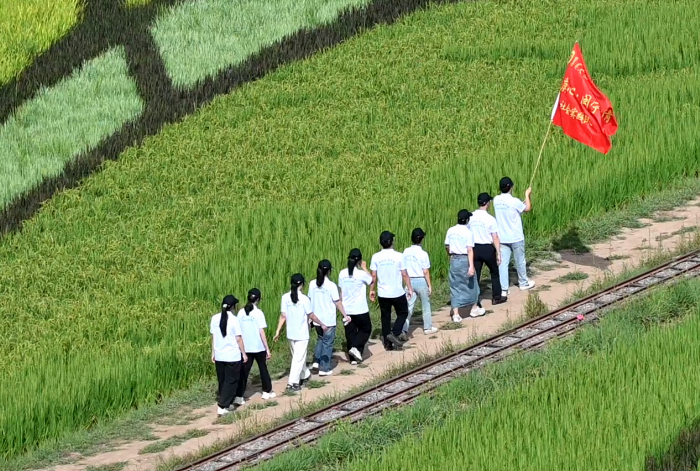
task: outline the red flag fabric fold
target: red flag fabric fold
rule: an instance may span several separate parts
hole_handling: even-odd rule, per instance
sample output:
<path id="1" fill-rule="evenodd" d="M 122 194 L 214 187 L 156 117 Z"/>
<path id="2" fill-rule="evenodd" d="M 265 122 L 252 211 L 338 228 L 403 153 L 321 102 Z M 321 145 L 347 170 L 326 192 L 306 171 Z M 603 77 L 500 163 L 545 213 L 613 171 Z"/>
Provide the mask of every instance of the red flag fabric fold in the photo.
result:
<path id="1" fill-rule="evenodd" d="M 610 136 L 614 135 L 618 126 L 610 100 L 599 90 L 590 77 L 578 44 L 576 43 L 572 51 L 553 112 L 552 119 L 553 124 L 561 127 L 564 133 L 572 138 L 605 154 L 609 152 L 612 146 Z"/>

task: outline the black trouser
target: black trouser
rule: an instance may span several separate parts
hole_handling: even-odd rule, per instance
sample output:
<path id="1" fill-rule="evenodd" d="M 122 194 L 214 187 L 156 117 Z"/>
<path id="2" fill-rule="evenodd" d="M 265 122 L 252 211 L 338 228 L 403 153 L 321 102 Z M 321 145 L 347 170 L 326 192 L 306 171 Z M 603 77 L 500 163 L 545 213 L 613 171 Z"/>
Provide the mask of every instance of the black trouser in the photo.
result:
<path id="1" fill-rule="evenodd" d="M 485 264 L 489 269 L 491 277 L 492 293 L 492 299 L 496 300 L 500 299 L 502 294 L 499 275 L 496 250 L 493 244 L 475 244 L 473 249 L 474 253 L 474 263 L 477 280 L 479 282 L 483 265 Z M 479 307 L 481 307 L 481 303 L 479 302 Z"/>
<path id="2" fill-rule="evenodd" d="M 266 362 L 266 351 L 261 351 L 263 352 L 246 353 L 248 359 L 242 366 L 237 390 L 236 397 L 243 397 L 246 389 L 248 377 L 253 365 L 254 361 L 257 363 L 260 373 L 263 391 L 268 393 L 272 391 L 272 383 Z"/>
<path id="3" fill-rule="evenodd" d="M 218 406 L 223 409 L 228 409 L 233 402 L 239 381 L 242 362 L 224 362 L 216 361 L 215 364 L 218 382 Z"/>
<path id="4" fill-rule="evenodd" d="M 347 348 L 348 352 L 352 348 L 357 348 L 362 355 L 363 351 L 371 335 L 372 329 L 372 325 L 370 315 L 368 312 L 363 314 L 355 314 L 349 315 L 352 321 L 345 326 L 345 332 L 347 343 Z"/>
<path id="5" fill-rule="evenodd" d="M 386 337 L 389 333 L 393 333 L 397 337 L 402 333 L 405 322 L 408 316 L 408 302 L 405 294 L 395 298 L 385 298 L 379 297 L 378 300 L 380 308 L 381 316 L 382 334 L 385 345 L 392 345 L 387 341 Z M 393 307 L 396 313 L 396 319 L 392 329 L 391 324 L 391 308 Z"/>

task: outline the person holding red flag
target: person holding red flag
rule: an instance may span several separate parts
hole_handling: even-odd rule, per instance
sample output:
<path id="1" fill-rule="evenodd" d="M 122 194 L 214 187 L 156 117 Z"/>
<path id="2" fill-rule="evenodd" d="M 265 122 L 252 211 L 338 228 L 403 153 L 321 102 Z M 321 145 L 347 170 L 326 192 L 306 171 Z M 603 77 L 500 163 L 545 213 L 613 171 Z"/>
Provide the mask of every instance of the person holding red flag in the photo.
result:
<path id="1" fill-rule="evenodd" d="M 605 154 L 609 152 L 612 146 L 610 138 L 617 131 L 618 125 L 610 101 L 595 85 L 589 74 L 580 49 L 577 42 L 573 48 L 553 111 L 551 120 L 554 125 L 561 127 L 564 133 L 572 138 Z"/>

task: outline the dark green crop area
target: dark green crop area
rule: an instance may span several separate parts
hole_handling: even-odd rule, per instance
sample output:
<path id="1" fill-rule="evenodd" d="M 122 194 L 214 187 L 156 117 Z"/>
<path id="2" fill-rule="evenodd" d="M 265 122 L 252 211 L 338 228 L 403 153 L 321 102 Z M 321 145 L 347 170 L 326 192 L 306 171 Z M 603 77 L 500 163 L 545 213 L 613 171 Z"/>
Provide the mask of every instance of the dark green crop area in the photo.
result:
<path id="1" fill-rule="evenodd" d="M 278 297 L 286 290 L 289 275 L 300 270 L 311 277 L 318 259 L 328 258 L 340 267 L 349 249 L 358 246 L 369 259 L 381 230 L 390 229 L 398 235 L 397 244 L 402 250 L 413 227 L 423 226 L 437 275 L 445 271 L 441 242 L 458 209 L 472 207 L 477 193 L 496 190 L 498 179 L 506 173 L 516 181 L 516 193 L 522 195 L 534 164 L 573 41 L 578 38 L 595 81 L 612 99 L 621 126 L 606 157 L 554 132 L 545 154 L 534 190 L 536 209 L 525 226 L 530 238 L 552 236 L 583 217 L 623 206 L 632 197 L 651 194 L 700 169 L 697 131 L 700 127 L 700 13 L 694 1 L 475 2 L 428 9 L 389 27 L 380 27 L 309 60 L 296 63 L 222 98 L 128 151 L 76 189 L 57 195 L 19 232 L 0 240 L 0 454 L 9 457 L 149 401 L 210 374 L 208 320 L 223 295 L 233 291 L 240 299 L 252 285 L 261 288 L 270 325 L 277 321 Z"/>

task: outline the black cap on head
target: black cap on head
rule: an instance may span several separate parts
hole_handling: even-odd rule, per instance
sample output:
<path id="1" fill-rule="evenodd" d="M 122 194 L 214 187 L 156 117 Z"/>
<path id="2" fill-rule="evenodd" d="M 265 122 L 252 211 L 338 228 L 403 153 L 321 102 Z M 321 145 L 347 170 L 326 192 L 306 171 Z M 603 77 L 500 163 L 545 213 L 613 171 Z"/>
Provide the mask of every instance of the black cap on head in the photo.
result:
<path id="1" fill-rule="evenodd" d="M 493 198 L 489 195 L 490 194 L 485 192 L 478 195 L 477 202 L 479 206 L 483 206 L 490 202 Z"/>
<path id="2" fill-rule="evenodd" d="M 231 295 L 226 295 L 223 300 L 222 303 L 222 307 L 227 309 L 233 307 L 237 305 L 239 301 L 238 300 L 235 296 Z"/>
<path id="3" fill-rule="evenodd" d="M 411 241 L 415 244 L 416 244 L 423 240 L 426 234 L 425 233 L 422 229 L 423 228 L 416 228 L 412 231 L 411 236 Z"/>
<path id="4" fill-rule="evenodd" d="M 458 219 L 458 223 L 465 224 L 466 224 L 472 215 L 472 213 L 465 209 L 463 209 L 458 212 L 457 219 Z"/>
<path id="5" fill-rule="evenodd" d="M 330 261 L 326 259 L 322 260 L 318 263 L 318 268 L 321 269 L 328 270 L 332 269 L 332 266 Z"/>
<path id="6" fill-rule="evenodd" d="M 355 248 L 349 252 L 348 259 L 358 260 L 362 259 L 362 254 L 360 250 L 361 249 Z"/>
<path id="7" fill-rule="evenodd" d="M 305 282 L 304 276 L 300 273 L 297 273 L 291 276 L 291 285 L 296 286 L 300 286 L 304 284 Z"/>
<path id="8" fill-rule="evenodd" d="M 504 177 L 500 180 L 499 185 L 499 187 L 502 193 L 505 193 L 509 191 L 514 185 L 513 181 L 508 177 Z"/>
<path id="9" fill-rule="evenodd" d="M 248 295 L 248 301 L 253 302 L 258 301 L 261 297 L 261 293 L 259 289 L 257 288 L 253 288 L 249 290 Z"/>
<path id="10" fill-rule="evenodd" d="M 380 236 L 379 240 L 382 247 L 386 248 L 390 247 L 393 243 L 394 239 L 394 234 L 389 231 L 383 231 Z"/>

